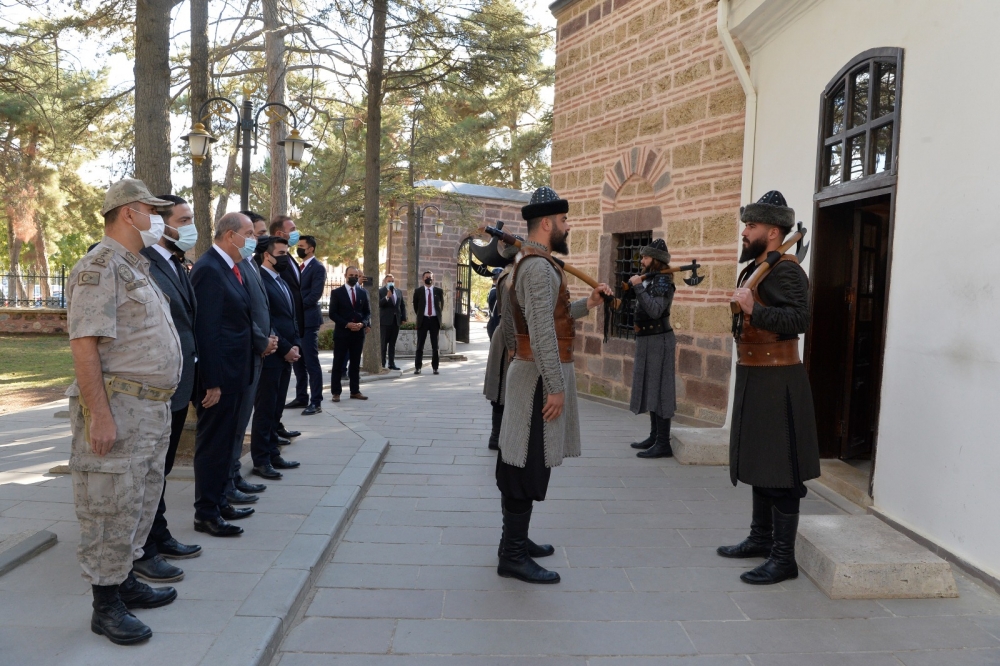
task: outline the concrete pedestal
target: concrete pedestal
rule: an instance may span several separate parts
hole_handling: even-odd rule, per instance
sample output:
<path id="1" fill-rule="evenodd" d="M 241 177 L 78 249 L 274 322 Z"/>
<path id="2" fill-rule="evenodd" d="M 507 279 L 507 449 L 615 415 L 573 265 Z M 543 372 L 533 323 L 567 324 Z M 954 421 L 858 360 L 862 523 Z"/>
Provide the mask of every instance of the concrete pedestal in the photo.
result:
<path id="1" fill-rule="evenodd" d="M 729 465 L 729 442 L 730 430 L 722 428 L 695 428 L 673 426 L 672 431 L 672 444 L 675 459 L 681 464 L 692 465 Z"/>
<path id="2" fill-rule="evenodd" d="M 798 566 L 832 599 L 869 599 L 958 597 L 957 588 L 949 563 L 873 516 L 803 515 L 800 519 L 796 550 Z"/>

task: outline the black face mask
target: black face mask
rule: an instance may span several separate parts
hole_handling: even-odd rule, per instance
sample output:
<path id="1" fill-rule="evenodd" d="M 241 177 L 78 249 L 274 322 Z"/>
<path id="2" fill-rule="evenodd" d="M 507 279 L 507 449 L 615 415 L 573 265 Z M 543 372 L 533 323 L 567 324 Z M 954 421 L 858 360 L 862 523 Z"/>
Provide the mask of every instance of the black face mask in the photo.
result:
<path id="1" fill-rule="evenodd" d="M 305 259 L 306 257 L 306 253 L 305 249 L 301 248 L 297 248 L 296 251 L 297 256 L 301 259 Z"/>
<path id="2" fill-rule="evenodd" d="M 351 277 L 347 278 L 347 283 L 348 285 L 353 287 L 354 286 L 358 283 L 358 279 L 355 275 Z"/>
<path id="3" fill-rule="evenodd" d="M 429 286 L 432 284 L 433 280 L 433 279 L 428 277 L 424 279 L 424 283 Z"/>
<path id="4" fill-rule="evenodd" d="M 275 272 L 282 272 L 288 267 L 289 263 L 289 258 L 287 255 L 275 256 L 272 255 L 275 261 L 274 268 Z"/>

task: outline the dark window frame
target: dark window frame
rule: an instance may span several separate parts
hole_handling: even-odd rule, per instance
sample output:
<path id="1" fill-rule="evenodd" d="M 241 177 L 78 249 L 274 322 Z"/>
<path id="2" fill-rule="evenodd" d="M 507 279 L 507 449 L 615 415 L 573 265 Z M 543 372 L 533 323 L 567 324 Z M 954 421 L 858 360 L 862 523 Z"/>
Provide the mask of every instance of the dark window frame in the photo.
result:
<path id="1" fill-rule="evenodd" d="M 818 201 L 891 185 L 895 183 L 898 165 L 903 69 L 903 49 L 890 47 L 870 49 L 856 56 L 831 79 L 821 95 L 820 104 L 816 178 L 814 199 Z M 895 97 L 892 111 L 881 116 L 873 117 L 877 111 L 879 89 L 878 65 L 883 63 L 895 66 Z M 854 76 L 864 71 L 868 72 L 868 101 L 864 123 L 852 125 Z M 875 133 L 888 124 L 892 124 L 891 151 L 886 170 L 874 172 L 876 153 L 873 149 Z M 849 148 L 852 139 L 863 135 L 864 157 L 862 176 L 850 179 L 851 157 Z M 841 152 L 840 181 L 830 186 L 827 151 L 838 144 Z M 833 119 L 833 100 L 842 92 L 844 96 L 843 113 L 843 129 L 835 134 L 830 135 Z"/>
<path id="2" fill-rule="evenodd" d="M 615 296 L 622 300 L 622 306 L 615 312 L 609 336 L 621 339 L 635 339 L 634 323 L 634 316 L 636 303 L 634 290 L 623 291 L 621 284 L 640 272 L 640 257 L 639 252 L 642 247 L 652 243 L 653 234 L 652 230 L 614 234 L 615 251 L 612 268 L 614 274 Z"/>

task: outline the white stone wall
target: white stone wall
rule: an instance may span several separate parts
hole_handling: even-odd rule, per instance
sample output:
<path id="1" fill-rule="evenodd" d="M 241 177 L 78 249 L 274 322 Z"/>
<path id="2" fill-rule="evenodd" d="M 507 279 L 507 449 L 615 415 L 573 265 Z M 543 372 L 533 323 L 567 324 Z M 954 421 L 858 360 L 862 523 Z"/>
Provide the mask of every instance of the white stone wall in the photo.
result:
<path id="1" fill-rule="evenodd" d="M 759 98 L 752 198 L 779 188 L 804 222 L 811 226 L 820 96 L 829 80 L 856 55 L 875 46 L 904 48 L 898 180 L 874 495 L 875 504 L 890 517 L 995 576 L 1000 575 L 1000 481 L 1000 438 L 993 418 L 1000 402 L 1000 261 L 1000 231 L 996 200 L 1000 128 L 994 117 L 1000 106 L 1000 88 L 995 84 L 997 61 L 996 25 L 1000 24 L 1000 3 L 986 0 L 955 3 L 936 0 L 806 0 L 795 7 L 782 0 L 734 2 L 734 30 L 751 53 L 751 73 Z M 765 26 L 769 14 L 785 24 L 779 31 Z"/>

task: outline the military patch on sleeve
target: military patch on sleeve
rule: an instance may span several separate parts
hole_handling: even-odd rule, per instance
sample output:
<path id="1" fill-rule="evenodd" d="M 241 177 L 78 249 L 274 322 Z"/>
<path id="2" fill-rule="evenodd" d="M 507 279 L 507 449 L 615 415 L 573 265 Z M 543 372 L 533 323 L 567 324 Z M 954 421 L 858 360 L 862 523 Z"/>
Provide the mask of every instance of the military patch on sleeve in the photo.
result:
<path id="1" fill-rule="evenodd" d="M 125 284 L 127 291 L 131 291 L 138 288 L 146 285 L 147 281 L 143 278 L 136 280 Z M 120 267 L 123 268 L 128 268 L 126 267 Z"/>
<path id="2" fill-rule="evenodd" d="M 81 271 L 78 277 L 78 285 L 99 285 L 100 279 L 100 273 L 96 271 Z"/>
<path id="3" fill-rule="evenodd" d="M 114 252 L 111 248 L 105 247 L 100 250 L 92 260 L 93 265 L 94 264 L 102 267 L 106 267 L 110 257 Z"/>
<path id="4" fill-rule="evenodd" d="M 127 282 L 131 282 L 135 279 L 135 275 L 129 267 L 124 265 L 120 265 L 117 270 L 119 276 L 123 281 Z"/>

